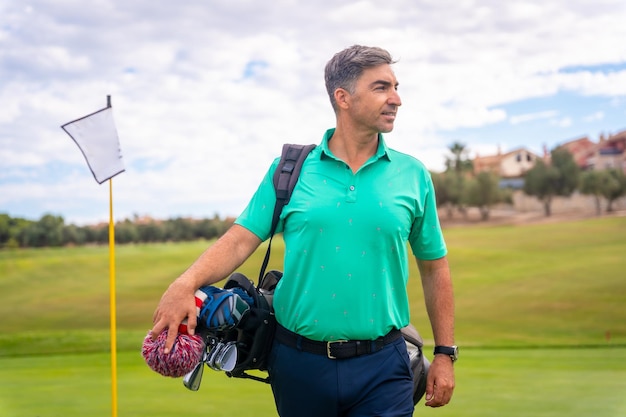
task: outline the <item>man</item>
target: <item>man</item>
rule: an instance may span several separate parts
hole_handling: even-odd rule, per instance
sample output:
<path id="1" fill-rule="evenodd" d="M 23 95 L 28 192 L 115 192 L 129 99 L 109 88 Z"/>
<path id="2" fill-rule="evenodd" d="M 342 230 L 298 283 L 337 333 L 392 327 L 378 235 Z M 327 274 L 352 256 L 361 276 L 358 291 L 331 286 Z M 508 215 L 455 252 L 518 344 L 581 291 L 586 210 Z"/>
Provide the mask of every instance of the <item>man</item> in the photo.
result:
<path id="1" fill-rule="evenodd" d="M 325 72 L 326 85 L 336 116 L 336 128 L 327 131 L 321 143 L 307 158 L 290 202 L 283 210 L 279 227 L 285 242 L 284 275 L 274 293 L 274 306 L 278 327 L 268 369 L 278 412 L 282 417 L 379 416 L 411 416 L 413 412 L 411 372 L 406 347 L 397 330 L 409 324 L 407 241 L 415 256 L 421 277 L 425 300 L 437 348 L 429 370 L 425 397 L 427 406 L 436 407 L 449 403 L 454 387 L 454 302 L 446 249 L 436 211 L 434 191 L 429 173 L 419 161 L 387 147 L 381 134 L 391 132 L 401 102 L 391 56 L 386 50 L 355 45 L 338 53 L 328 62 Z M 187 317 L 190 331 L 196 326 L 194 292 L 199 286 L 212 284 L 228 276 L 251 255 L 261 242 L 268 238 L 275 196 L 272 179 L 277 163 L 276 159 L 247 207 L 229 231 L 203 253 L 165 292 L 154 314 L 153 338 L 165 329 L 177 329 L 180 322 Z M 170 332 L 166 347 L 172 347 L 175 332 Z"/>

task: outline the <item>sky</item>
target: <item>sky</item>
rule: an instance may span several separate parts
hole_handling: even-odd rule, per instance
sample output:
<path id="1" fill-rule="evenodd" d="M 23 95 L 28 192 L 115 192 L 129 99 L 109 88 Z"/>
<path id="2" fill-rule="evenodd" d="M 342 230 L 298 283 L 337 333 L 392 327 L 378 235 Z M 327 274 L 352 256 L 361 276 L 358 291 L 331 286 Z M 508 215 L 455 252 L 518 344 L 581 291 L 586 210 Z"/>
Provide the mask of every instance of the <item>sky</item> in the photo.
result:
<path id="1" fill-rule="evenodd" d="M 402 103 L 393 131 L 384 137 L 390 147 L 417 157 L 432 171 L 441 171 L 452 143 L 463 143 L 471 155 L 488 155 L 524 147 L 538 154 L 570 140 L 585 136 L 593 140 L 626 130 L 626 5 L 623 0 L 388 0 L 384 2 L 325 0 L 181 0 L 174 2 L 147 0 L 53 0 L 0 1 L 0 213 L 35 220 L 47 213 L 63 217 L 66 224 L 83 225 L 109 221 L 109 183 L 97 184 L 79 148 L 59 126 L 105 107 L 109 94 L 126 171 L 111 180 L 115 220 L 145 216 L 157 218 L 235 216 L 241 212 L 284 143 L 319 143 L 325 130 L 336 123 L 323 82 L 324 65 L 336 52 L 355 44 L 384 47 L 392 54 Z"/>

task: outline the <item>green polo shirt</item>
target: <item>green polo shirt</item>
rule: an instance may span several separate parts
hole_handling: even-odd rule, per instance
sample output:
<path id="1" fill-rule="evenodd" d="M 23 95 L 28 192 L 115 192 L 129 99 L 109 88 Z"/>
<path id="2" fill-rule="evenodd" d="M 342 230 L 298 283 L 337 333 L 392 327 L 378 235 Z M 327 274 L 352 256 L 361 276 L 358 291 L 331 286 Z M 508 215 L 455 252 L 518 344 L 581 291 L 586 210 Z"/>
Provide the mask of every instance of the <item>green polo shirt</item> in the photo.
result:
<path id="1" fill-rule="evenodd" d="M 329 151 L 328 142 L 335 130 L 330 128 L 326 133 L 320 146 L 316 147 L 307 158 L 289 204 L 283 210 L 278 228 L 285 242 L 284 274 L 275 291 L 273 303 L 278 322 L 289 330 L 314 340 L 371 339 L 384 335 L 394 328 L 401 328 L 409 323 L 409 308 L 406 288 L 408 279 L 408 242 L 414 255 L 419 259 L 432 260 L 445 256 L 447 252 L 437 214 L 433 185 L 428 170 L 415 158 L 388 148 L 380 134 L 378 150 L 356 173 Z M 247 207 L 235 222 L 248 229 L 264 241 L 268 238 L 275 199 L 272 177 L 279 160 L 276 158 Z"/>

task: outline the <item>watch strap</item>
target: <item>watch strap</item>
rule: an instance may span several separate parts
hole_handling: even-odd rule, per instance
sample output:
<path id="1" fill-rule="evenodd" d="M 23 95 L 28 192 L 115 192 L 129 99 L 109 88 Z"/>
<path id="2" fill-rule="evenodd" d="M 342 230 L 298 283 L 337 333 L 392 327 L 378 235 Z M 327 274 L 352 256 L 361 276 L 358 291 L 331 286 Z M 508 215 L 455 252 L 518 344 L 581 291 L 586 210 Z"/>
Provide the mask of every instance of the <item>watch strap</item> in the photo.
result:
<path id="1" fill-rule="evenodd" d="M 458 350 L 457 346 L 435 346 L 434 351 L 434 355 L 441 354 L 449 355 L 453 362 L 457 360 L 458 354 Z"/>

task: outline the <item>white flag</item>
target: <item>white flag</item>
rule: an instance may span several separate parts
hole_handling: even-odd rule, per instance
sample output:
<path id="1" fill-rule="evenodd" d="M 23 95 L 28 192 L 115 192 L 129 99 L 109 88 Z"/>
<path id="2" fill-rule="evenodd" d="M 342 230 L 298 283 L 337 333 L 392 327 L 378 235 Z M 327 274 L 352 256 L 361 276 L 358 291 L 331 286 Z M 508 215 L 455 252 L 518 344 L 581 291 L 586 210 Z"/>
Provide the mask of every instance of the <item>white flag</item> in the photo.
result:
<path id="1" fill-rule="evenodd" d="M 120 145 L 112 113 L 112 107 L 109 106 L 101 110 L 61 126 L 75 142 L 78 146 L 83 154 L 97 182 L 100 184 L 125 170 L 122 158 Z"/>

